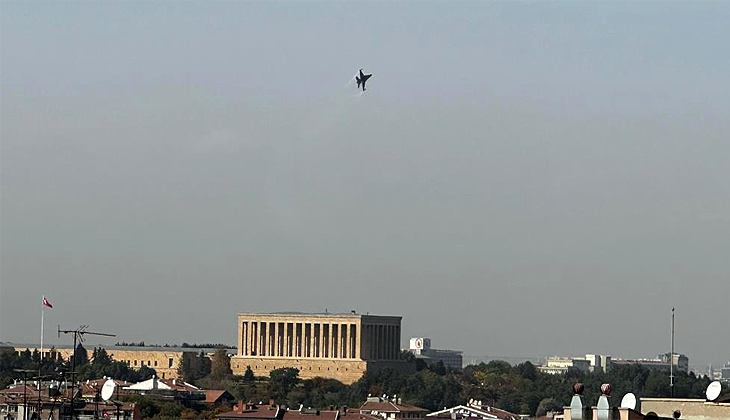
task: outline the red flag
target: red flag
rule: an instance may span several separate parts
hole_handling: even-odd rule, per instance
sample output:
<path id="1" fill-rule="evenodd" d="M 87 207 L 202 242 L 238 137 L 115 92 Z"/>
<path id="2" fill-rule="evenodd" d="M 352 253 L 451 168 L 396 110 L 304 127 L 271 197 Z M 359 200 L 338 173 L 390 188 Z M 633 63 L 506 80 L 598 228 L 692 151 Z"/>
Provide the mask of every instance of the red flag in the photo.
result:
<path id="1" fill-rule="evenodd" d="M 42 300 L 42 304 L 45 306 L 50 307 L 48 308 L 53 308 L 52 304 L 47 300 L 45 296 L 43 296 Z"/>

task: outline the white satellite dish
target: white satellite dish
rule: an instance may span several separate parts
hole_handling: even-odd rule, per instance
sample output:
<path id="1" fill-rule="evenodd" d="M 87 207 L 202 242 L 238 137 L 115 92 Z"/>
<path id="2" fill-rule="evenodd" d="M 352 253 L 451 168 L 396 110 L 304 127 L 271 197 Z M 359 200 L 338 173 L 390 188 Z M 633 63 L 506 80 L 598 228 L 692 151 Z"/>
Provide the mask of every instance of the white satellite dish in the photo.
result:
<path id="1" fill-rule="evenodd" d="M 103 400 L 108 401 L 112 398 L 113 395 L 117 385 L 116 384 L 113 379 L 108 379 L 103 385 L 101 391 L 101 396 Z"/>
<path id="2" fill-rule="evenodd" d="M 706 392 L 706 396 L 708 401 L 715 401 L 720 395 L 722 388 L 721 383 L 718 381 L 714 381 L 707 387 Z"/>
<path id="3" fill-rule="evenodd" d="M 621 407 L 633 410 L 636 410 L 637 404 L 637 397 L 632 393 L 628 393 L 626 394 L 625 394 L 621 401 Z"/>

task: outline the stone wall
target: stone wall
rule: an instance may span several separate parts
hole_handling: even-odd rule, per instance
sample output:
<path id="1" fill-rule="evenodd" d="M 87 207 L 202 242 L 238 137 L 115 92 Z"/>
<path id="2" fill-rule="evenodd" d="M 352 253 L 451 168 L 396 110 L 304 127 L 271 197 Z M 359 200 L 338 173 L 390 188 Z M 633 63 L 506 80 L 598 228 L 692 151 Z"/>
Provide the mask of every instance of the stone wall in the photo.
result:
<path id="1" fill-rule="evenodd" d="M 346 384 L 352 383 L 358 380 L 365 372 L 367 368 L 367 362 L 360 360 L 307 359 L 271 358 L 255 358 L 234 356 L 231 361 L 231 367 L 234 374 L 241 375 L 245 373 L 247 366 L 250 366 L 256 376 L 268 376 L 271 370 L 282 368 L 291 367 L 299 369 L 299 377 L 303 379 L 310 379 L 316 377 L 323 377 L 335 379 Z"/>

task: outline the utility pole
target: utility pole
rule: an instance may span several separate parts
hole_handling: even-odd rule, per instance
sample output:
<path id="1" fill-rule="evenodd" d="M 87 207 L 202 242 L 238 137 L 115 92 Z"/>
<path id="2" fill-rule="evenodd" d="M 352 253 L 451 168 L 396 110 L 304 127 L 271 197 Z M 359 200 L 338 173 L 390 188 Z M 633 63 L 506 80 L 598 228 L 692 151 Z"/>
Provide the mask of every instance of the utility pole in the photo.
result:
<path id="1" fill-rule="evenodd" d="M 671 322 L 671 346 L 670 361 L 669 359 L 670 365 L 670 383 L 671 397 L 674 398 L 674 377 L 673 373 L 674 357 L 674 333 L 675 313 L 675 309 L 676 308 L 672 307 Z"/>
<path id="2" fill-rule="evenodd" d="M 71 400 L 72 420 L 75 416 L 75 408 L 74 404 L 75 394 L 74 388 L 76 387 L 75 382 L 75 375 L 76 373 L 75 368 L 76 358 L 77 342 L 82 342 L 86 339 L 83 337 L 87 334 L 101 336 L 116 337 L 116 334 L 110 334 L 87 331 L 88 325 L 83 325 L 75 330 L 60 330 L 60 325 L 58 328 L 58 337 L 60 338 L 60 333 L 69 334 L 73 334 L 74 336 L 72 363 L 72 368 L 71 375 L 72 373 L 71 386 Z"/>
<path id="3" fill-rule="evenodd" d="M 14 369 L 14 371 L 19 372 L 23 374 L 23 420 L 27 420 L 27 374 L 36 372 L 34 369 Z"/>

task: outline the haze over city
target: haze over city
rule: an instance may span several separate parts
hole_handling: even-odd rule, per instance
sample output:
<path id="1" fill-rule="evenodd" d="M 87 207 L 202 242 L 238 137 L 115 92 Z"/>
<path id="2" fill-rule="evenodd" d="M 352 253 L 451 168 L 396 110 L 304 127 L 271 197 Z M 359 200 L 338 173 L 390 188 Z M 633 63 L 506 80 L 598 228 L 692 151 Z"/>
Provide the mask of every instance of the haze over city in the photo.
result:
<path id="1" fill-rule="evenodd" d="M 730 2 L 552 3 L 363 3 L 3 2 L 0 6 L 0 341 L 38 343 L 42 295 L 55 305 L 45 313 L 47 343 L 60 342 L 54 328 L 89 324 L 91 329 L 115 333 L 120 341 L 235 343 L 237 312 L 357 312 L 403 316 L 402 346 L 410 336 L 432 337 L 434 347 L 464 350 L 465 355 L 532 358 L 560 354 L 604 353 L 619 357 L 652 357 L 669 351 L 671 307 L 676 307 L 676 351 L 689 355 L 692 368 L 727 362 L 730 335 L 725 332 L 730 276 Z M 364 94 L 356 89 L 353 78 L 359 67 L 372 74 Z"/>

